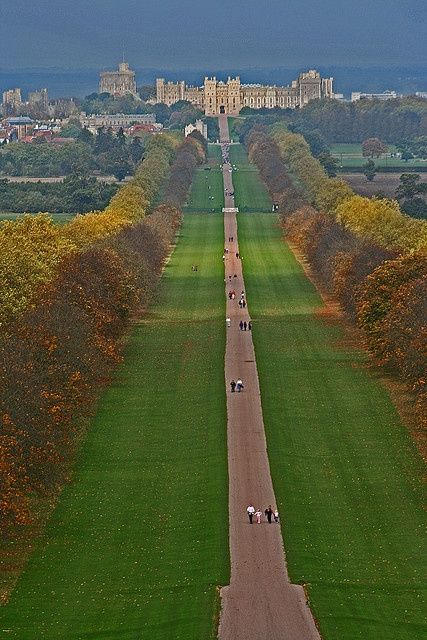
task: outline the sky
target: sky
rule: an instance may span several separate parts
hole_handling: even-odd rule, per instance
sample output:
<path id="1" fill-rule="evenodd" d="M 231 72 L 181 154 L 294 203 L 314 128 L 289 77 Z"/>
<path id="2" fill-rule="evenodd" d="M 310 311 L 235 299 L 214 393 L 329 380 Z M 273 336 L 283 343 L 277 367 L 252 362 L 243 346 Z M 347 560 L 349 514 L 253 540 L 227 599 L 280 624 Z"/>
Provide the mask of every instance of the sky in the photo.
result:
<path id="1" fill-rule="evenodd" d="M 113 68 L 124 54 L 133 68 L 200 69 L 295 67 L 302 68 L 333 65 L 361 67 L 407 64 L 427 65 L 427 0 L 150 0 L 0 0 L 0 69 L 40 68 L 87 69 Z"/>

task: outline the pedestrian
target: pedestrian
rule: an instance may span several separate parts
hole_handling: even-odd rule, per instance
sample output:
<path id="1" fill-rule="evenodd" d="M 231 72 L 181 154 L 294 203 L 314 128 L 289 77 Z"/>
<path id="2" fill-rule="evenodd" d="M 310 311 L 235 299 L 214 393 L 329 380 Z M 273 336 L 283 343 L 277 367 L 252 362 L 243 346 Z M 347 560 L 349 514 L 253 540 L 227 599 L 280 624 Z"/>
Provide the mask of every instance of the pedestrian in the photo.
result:
<path id="1" fill-rule="evenodd" d="M 238 260 L 239 256 L 239 254 L 237 251 L 236 253 L 236 257 Z"/>
<path id="2" fill-rule="evenodd" d="M 250 524 L 252 524 L 253 518 L 254 512 L 255 514 L 255 509 L 251 502 L 250 505 L 247 507 L 247 511 L 249 519 Z"/>
<path id="3" fill-rule="evenodd" d="M 244 324 L 242 320 L 241 320 L 239 324 L 240 329 L 242 332 Z"/>
<path id="4" fill-rule="evenodd" d="M 248 330 L 251 331 L 252 329 L 252 321 L 249 321 L 248 324 Z"/>
<path id="5" fill-rule="evenodd" d="M 242 308 L 242 300 L 239 300 L 239 304 L 238 302 L 239 305 L 239 308 Z"/>
<path id="6" fill-rule="evenodd" d="M 227 327 L 230 327 L 231 325 L 231 318 L 227 317 L 226 319 L 226 323 Z"/>
<path id="7" fill-rule="evenodd" d="M 244 387 L 242 380 L 239 377 L 238 380 L 236 382 L 236 391 L 240 393 L 240 392 Z"/>
<path id="8" fill-rule="evenodd" d="M 244 321 L 243 326 L 244 331 L 248 330 L 247 329 L 247 323 L 248 322 Z"/>
<path id="9" fill-rule="evenodd" d="M 231 391 L 233 393 L 235 392 L 236 384 L 236 383 L 233 378 L 230 383 Z"/>
<path id="10" fill-rule="evenodd" d="M 234 300 L 235 298 L 235 294 L 236 293 L 232 292 L 231 299 Z"/>
<path id="11" fill-rule="evenodd" d="M 257 523 L 259 524 L 261 523 L 261 519 L 262 513 L 259 509 L 255 512 L 256 520 L 257 518 Z"/>
<path id="12" fill-rule="evenodd" d="M 242 307 L 245 308 L 246 306 L 246 301 L 244 298 L 242 301 Z"/>
<path id="13" fill-rule="evenodd" d="M 278 523 L 279 521 L 279 513 L 276 507 L 276 510 L 274 512 L 274 519 L 275 523 Z"/>
<path id="14" fill-rule="evenodd" d="M 234 278 L 237 278 L 237 274 L 234 274 Z"/>
<path id="15" fill-rule="evenodd" d="M 271 524 L 272 520 L 273 512 L 272 507 L 270 504 L 266 510 L 265 509 L 265 514 L 267 518 L 269 524 Z"/>
<path id="16" fill-rule="evenodd" d="M 230 273 L 229 278 L 229 282 L 231 282 L 232 277 Z"/>

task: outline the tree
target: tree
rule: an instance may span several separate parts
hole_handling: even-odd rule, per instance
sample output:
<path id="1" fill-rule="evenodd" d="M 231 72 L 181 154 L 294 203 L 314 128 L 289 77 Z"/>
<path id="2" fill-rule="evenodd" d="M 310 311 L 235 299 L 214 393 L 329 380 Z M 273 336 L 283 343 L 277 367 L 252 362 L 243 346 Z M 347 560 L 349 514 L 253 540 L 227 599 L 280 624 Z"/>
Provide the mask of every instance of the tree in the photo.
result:
<path id="1" fill-rule="evenodd" d="M 401 159 L 405 161 L 406 163 L 409 160 L 414 158 L 414 155 L 407 149 L 406 149 L 402 151 L 401 155 Z"/>
<path id="2" fill-rule="evenodd" d="M 376 173 L 376 166 L 374 162 L 371 157 L 371 159 L 369 159 L 367 163 L 363 165 L 363 172 L 367 179 L 367 181 L 371 182 L 374 180 Z"/>
<path id="3" fill-rule="evenodd" d="M 378 157 L 387 152 L 388 148 L 386 144 L 383 143 L 380 139 L 376 138 L 369 138 L 364 140 L 362 144 L 362 152 L 364 157 Z"/>
<path id="4" fill-rule="evenodd" d="M 427 192 L 427 183 L 420 183 L 421 178 L 420 174 L 409 173 L 405 173 L 400 176 L 400 183 L 396 190 L 396 198 L 399 200 L 405 199 L 409 199 L 413 198 L 419 194 Z"/>
<path id="5" fill-rule="evenodd" d="M 338 163 L 337 159 L 332 156 L 329 152 L 322 152 L 317 157 L 329 177 L 336 177 L 338 169 Z"/>

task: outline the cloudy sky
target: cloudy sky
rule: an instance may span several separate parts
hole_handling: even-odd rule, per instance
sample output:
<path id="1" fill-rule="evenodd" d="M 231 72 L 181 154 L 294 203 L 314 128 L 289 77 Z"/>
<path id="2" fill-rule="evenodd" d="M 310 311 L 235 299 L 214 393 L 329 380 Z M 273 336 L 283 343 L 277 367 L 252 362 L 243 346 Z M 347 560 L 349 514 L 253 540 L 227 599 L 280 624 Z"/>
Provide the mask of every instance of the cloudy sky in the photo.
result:
<path id="1" fill-rule="evenodd" d="M 367 66 L 426 63 L 427 44 L 427 0 L 149 0 L 0 0 L 0 69 L 30 67 L 96 68 L 113 66 L 120 59 L 124 47 L 126 57 L 134 68 L 195 69 L 327 65 Z"/>

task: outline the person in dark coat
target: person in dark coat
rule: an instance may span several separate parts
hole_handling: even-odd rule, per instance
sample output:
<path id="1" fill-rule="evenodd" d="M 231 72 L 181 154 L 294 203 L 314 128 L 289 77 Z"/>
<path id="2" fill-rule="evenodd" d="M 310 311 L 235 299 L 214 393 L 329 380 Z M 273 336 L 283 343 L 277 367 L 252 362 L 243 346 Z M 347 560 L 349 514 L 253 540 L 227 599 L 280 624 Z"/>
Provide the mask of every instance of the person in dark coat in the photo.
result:
<path id="1" fill-rule="evenodd" d="M 231 391 L 231 392 L 235 392 L 236 384 L 236 383 L 233 378 L 233 381 L 232 379 L 230 383 Z"/>
<path id="2" fill-rule="evenodd" d="M 272 507 L 270 504 L 266 510 L 265 509 L 265 514 L 267 518 L 269 524 L 270 523 L 271 525 L 273 513 Z"/>

